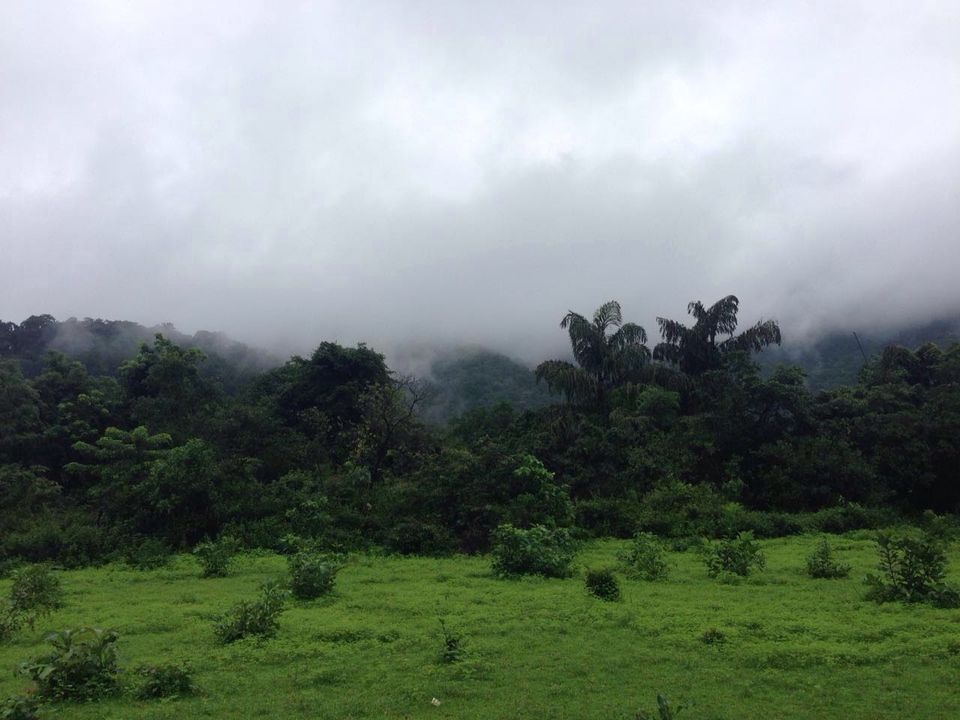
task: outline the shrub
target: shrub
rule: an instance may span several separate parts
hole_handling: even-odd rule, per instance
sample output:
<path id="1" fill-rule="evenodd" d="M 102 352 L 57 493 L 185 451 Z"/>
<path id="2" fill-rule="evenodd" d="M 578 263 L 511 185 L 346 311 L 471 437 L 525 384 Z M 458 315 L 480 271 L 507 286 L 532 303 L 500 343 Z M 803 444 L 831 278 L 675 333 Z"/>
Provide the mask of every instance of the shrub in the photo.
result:
<path id="1" fill-rule="evenodd" d="M 54 647 L 51 653 L 21 665 L 19 672 L 31 678 L 36 685 L 39 697 L 54 700 L 88 700 L 115 693 L 119 690 L 117 656 L 115 644 L 119 637 L 116 631 L 82 627 L 51 633 L 46 640 Z"/>
<path id="2" fill-rule="evenodd" d="M 124 560 L 129 566 L 141 570 L 151 570 L 163 567 L 168 563 L 171 557 L 170 549 L 161 540 L 154 538 L 146 538 L 137 542 L 132 543 L 127 546 L 124 553 Z"/>
<path id="3" fill-rule="evenodd" d="M 826 539 L 821 539 L 817 544 L 813 552 L 807 557 L 806 564 L 807 574 L 813 578 L 826 578 L 830 579 L 846 577 L 851 569 L 849 565 L 837 562 L 834 558 L 832 549 Z"/>
<path id="4" fill-rule="evenodd" d="M 541 525 L 536 525 L 527 530 L 506 524 L 498 526 L 493 535 L 493 572 L 501 577 L 525 574 L 538 574 L 550 577 L 568 577 L 571 573 L 570 566 L 576 550 L 576 545 L 568 530 L 564 528 L 549 529 Z"/>
<path id="5" fill-rule="evenodd" d="M 200 560 L 202 567 L 201 577 L 207 578 L 212 577 L 224 577 L 228 575 L 231 562 L 234 556 L 239 550 L 239 543 L 232 536 L 222 536 L 214 542 L 206 541 L 198 544 L 194 549 L 193 553 Z"/>
<path id="6" fill-rule="evenodd" d="M 328 556 L 317 553 L 305 552 L 299 552 L 288 557 L 288 565 L 290 576 L 290 589 L 294 597 L 304 600 L 313 599 L 329 593 L 333 589 L 336 575 L 342 565 L 336 560 Z"/>
<path id="7" fill-rule="evenodd" d="M 575 508 L 576 525 L 588 531 L 592 537 L 606 537 L 629 538 L 635 533 L 640 521 L 640 504 L 635 500 L 615 498 L 596 498 L 577 501 Z"/>
<path id="8" fill-rule="evenodd" d="M 7 641 L 19 630 L 23 623 L 23 618 L 21 614 L 14 612 L 7 602 L 0 612 L 0 642 Z"/>
<path id="9" fill-rule="evenodd" d="M 673 708 L 668 700 L 663 695 L 657 694 L 657 711 L 656 716 L 641 711 L 636 714 L 636 720 L 675 720 L 680 712 L 684 709 L 683 705 Z"/>
<path id="10" fill-rule="evenodd" d="M 136 691 L 136 698 L 141 699 L 157 699 L 190 695 L 196 690 L 193 682 L 191 666 L 187 663 L 177 664 L 144 665 L 137 668 L 136 673 L 144 679 Z"/>
<path id="11" fill-rule="evenodd" d="M 726 635 L 720 630 L 716 628 L 709 628 L 700 637 L 701 642 L 708 645 L 716 645 L 726 643 Z"/>
<path id="12" fill-rule="evenodd" d="M 763 569 L 765 565 L 765 558 L 755 541 L 751 532 L 742 532 L 733 540 L 723 540 L 715 544 L 708 552 L 705 559 L 708 573 L 711 577 L 715 578 L 725 573 L 733 574 L 741 577 L 749 575 L 753 569 Z"/>
<path id="13" fill-rule="evenodd" d="M 21 696 L 9 697 L 0 704 L 0 720 L 37 720 L 37 712 L 39 705 L 39 701 L 34 696 Z"/>
<path id="14" fill-rule="evenodd" d="M 465 641 L 463 635 L 459 632 L 447 626 L 442 617 L 438 618 L 442 644 L 439 660 L 443 663 L 452 663 L 460 661 L 466 656 Z"/>
<path id="15" fill-rule="evenodd" d="M 53 574 L 49 566 L 44 564 L 39 564 L 18 569 L 11 574 L 12 582 L 10 593 L 10 606 L 16 612 L 29 614 L 31 618 L 29 622 L 39 614 L 48 613 L 63 606 L 63 591 L 60 579 Z"/>
<path id="16" fill-rule="evenodd" d="M 657 537 L 649 533 L 640 532 L 635 535 L 629 548 L 618 553 L 618 559 L 625 571 L 629 576 L 651 581 L 666 577 L 669 568 L 664 556 L 664 550 L 663 545 Z"/>
<path id="17" fill-rule="evenodd" d="M 876 543 L 880 559 L 878 567 L 882 575 L 867 575 L 866 582 L 870 587 L 866 598 L 880 602 L 897 601 L 910 602 L 928 602 L 938 607 L 960 607 L 960 594 L 955 588 L 945 585 L 946 553 L 942 543 L 937 539 L 926 534 L 918 538 L 905 537 L 895 538 L 887 533 L 879 533 Z"/>
<path id="18" fill-rule="evenodd" d="M 258 599 L 251 601 L 241 601 L 215 623 L 214 631 L 218 639 L 224 644 L 231 643 L 249 636 L 267 638 L 275 636 L 279 628 L 279 617 L 284 608 L 287 593 L 277 582 L 273 581 L 264 584 L 261 588 L 261 594 Z"/>
<path id="19" fill-rule="evenodd" d="M 621 593 L 619 582 L 611 569 L 607 568 L 593 570 L 587 570 L 585 578 L 585 586 L 589 593 L 602 600 L 609 601 L 616 601 L 620 599 Z"/>

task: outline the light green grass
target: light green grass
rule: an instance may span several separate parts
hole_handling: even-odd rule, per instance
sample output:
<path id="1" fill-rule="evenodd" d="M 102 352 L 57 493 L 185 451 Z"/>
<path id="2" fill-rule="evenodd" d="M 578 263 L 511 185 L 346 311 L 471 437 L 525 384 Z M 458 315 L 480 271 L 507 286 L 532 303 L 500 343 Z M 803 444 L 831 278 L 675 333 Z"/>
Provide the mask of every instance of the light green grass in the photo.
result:
<path id="1" fill-rule="evenodd" d="M 45 710 L 45 718 L 245 718 L 632 718 L 639 708 L 653 710 L 656 693 L 694 705 L 679 717 L 771 720 L 778 718 L 960 719 L 960 655 L 949 652 L 960 640 L 960 611 L 894 604 L 880 606 L 863 600 L 862 576 L 877 563 L 873 544 L 865 534 L 831 539 L 839 559 L 854 566 L 848 580 L 811 580 L 803 574 L 804 559 L 818 538 L 811 536 L 764 541 L 768 569 L 736 586 L 709 580 L 701 560 L 695 553 L 672 553 L 669 579 L 653 583 L 623 580 L 623 600 L 608 604 L 589 596 L 583 588 L 582 567 L 611 564 L 624 542 L 591 542 L 577 558 L 578 575 L 569 579 L 498 580 L 489 575 L 489 558 L 414 559 L 355 556 L 339 575 L 335 595 L 322 601 L 289 604 L 276 639 L 218 646 L 212 633 L 212 618 L 240 599 L 253 598 L 261 581 L 285 574 L 283 557 L 247 555 L 237 562 L 232 578 L 199 580 L 197 562 L 184 555 L 166 569 L 146 573 L 117 566 L 60 573 L 67 594 L 65 607 L 0 647 L 0 697 L 21 692 L 27 683 L 10 672 L 21 661 L 43 651 L 45 631 L 83 624 L 119 630 L 121 659 L 127 669 L 146 662 L 191 661 L 201 693 L 194 698 L 144 703 L 127 696 L 85 705 L 64 704 Z M 441 665 L 438 614 L 467 638 L 468 658 L 458 664 Z M 726 643 L 707 646 L 699 637 L 712 626 L 725 633 Z M 956 548 L 951 550 L 951 582 L 960 581 Z"/>

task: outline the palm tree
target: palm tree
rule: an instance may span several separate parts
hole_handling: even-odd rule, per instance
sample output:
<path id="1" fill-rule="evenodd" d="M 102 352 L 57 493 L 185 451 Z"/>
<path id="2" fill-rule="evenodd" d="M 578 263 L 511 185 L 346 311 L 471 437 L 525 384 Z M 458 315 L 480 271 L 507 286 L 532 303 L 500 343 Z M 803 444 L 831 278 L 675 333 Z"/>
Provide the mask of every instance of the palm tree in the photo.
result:
<path id="1" fill-rule="evenodd" d="M 736 296 L 728 295 L 707 308 L 699 301 L 688 303 L 688 313 L 697 320 L 691 329 L 679 322 L 659 317 L 657 319 L 663 339 L 654 349 L 653 358 L 679 368 L 682 372 L 692 375 L 697 375 L 720 366 L 722 357 L 725 353 L 736 350 L 758 352 L 770 345 L 781 343 L 781 332 L 778 324 L 775 320 L 761 321 L 738 335 L 733 334 L 737 327 L 737 315 L 740 303 Z M 730 336 L 717 342 L 717 337 L 723 335 Z"/>
<path id="2" fill-rule="evenodd" d="M 594 314 L 592 322 L 580 314 L 570 311 L 562 319 L 560 327 L 568 331 L 576 365 L 563 360 L 552 360 L 541 363 L 536 370 L 537 380 L 545 380 L 551 391 L 563 393 L 569 401 L 590 404 L 602 404 L 608 391 L 626 382 L 650 361 L 650 352 L 646 345 L 647 335 L 642 327 L 633 323 L 623 323 L 620 304 L 614 300 L 603 304 Z M 617 329 L 608 335 L 610 328 Z"/>

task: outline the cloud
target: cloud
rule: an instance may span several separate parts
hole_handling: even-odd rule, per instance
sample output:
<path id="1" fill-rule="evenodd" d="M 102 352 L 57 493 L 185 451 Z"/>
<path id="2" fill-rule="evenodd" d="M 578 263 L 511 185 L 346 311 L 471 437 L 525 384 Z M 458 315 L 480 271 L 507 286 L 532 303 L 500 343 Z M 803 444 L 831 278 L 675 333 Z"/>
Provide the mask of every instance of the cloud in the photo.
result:
<path id="1" fill-rule="evenodd" d="M 0 14 L 0 317 L 17 320 L 35 312 L 173 322 L 184 330 L 221 329 L 242 340 L 304 351 L 323 339 L 376 344 L 482 342 L 533 361 L 564 346 L 557 324 L 568 308 L 586 313 L 612 297 L 653 335 L 655 315 L 682 316 L 688 300 L 740 294 L 745 320 L 778 316 L 789 339 L 832 328 L 908 321 L 960 311 L 957 193 L 960 189 L 960 16 L 954 3 L 454 3 L 230 3 L 3 3 Z"/>

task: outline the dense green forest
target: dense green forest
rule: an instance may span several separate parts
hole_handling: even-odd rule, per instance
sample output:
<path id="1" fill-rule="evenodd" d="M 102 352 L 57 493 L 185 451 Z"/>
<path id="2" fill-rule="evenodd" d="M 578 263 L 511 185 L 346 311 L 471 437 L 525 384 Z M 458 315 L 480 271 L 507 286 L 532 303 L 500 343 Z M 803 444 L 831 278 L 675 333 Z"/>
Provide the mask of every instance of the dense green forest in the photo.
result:
<path id="1" fill-rule="evenodd" d="M 568 527 L 580 535 L 627 537 L 642 529 L 680 538 L 701 535 L 724 538 L 749 529 L 762 536 L 883 526 L 896 517 L 960 511 L 960 345 L 889 346 L 873 355 L 852 384 L 812 393 L 800 368 L 780 365 L 761 372 L 757 354 L 782 341 L 775 321 L 738 329 L 739 302 L 732 295 L 710 306 L 691 302 L 686 320 L 658 319 L 660 342 L 650 343 L 643 328 L 623 320 L 618 303 L 606 303 L 591 316 L 567 313 L 560 330 L 569 334 L 573 361 L 547 360 L 532 374 L 503 357 L 480 353 L 445 359 L 428 381 L 398 376 L 374 348 L 323 342 L 311 355 L 276 364 L 268 355 L 204 332 L 190 338 L 162 329 L 144 342 L 135 324 L 85 320 L 58 323 L 46 315 L 0 325 L 0 556 L 7 562 L 53 560 L 70 566 L 96 563 L 159 541 L 170 550 L 190 548 L 203 539 L 231 535 L 247 546 L 280 549 L 293 535 L 334 551 L 378 546 L 401 553 L 483 552 L 498 525 Z"/>

